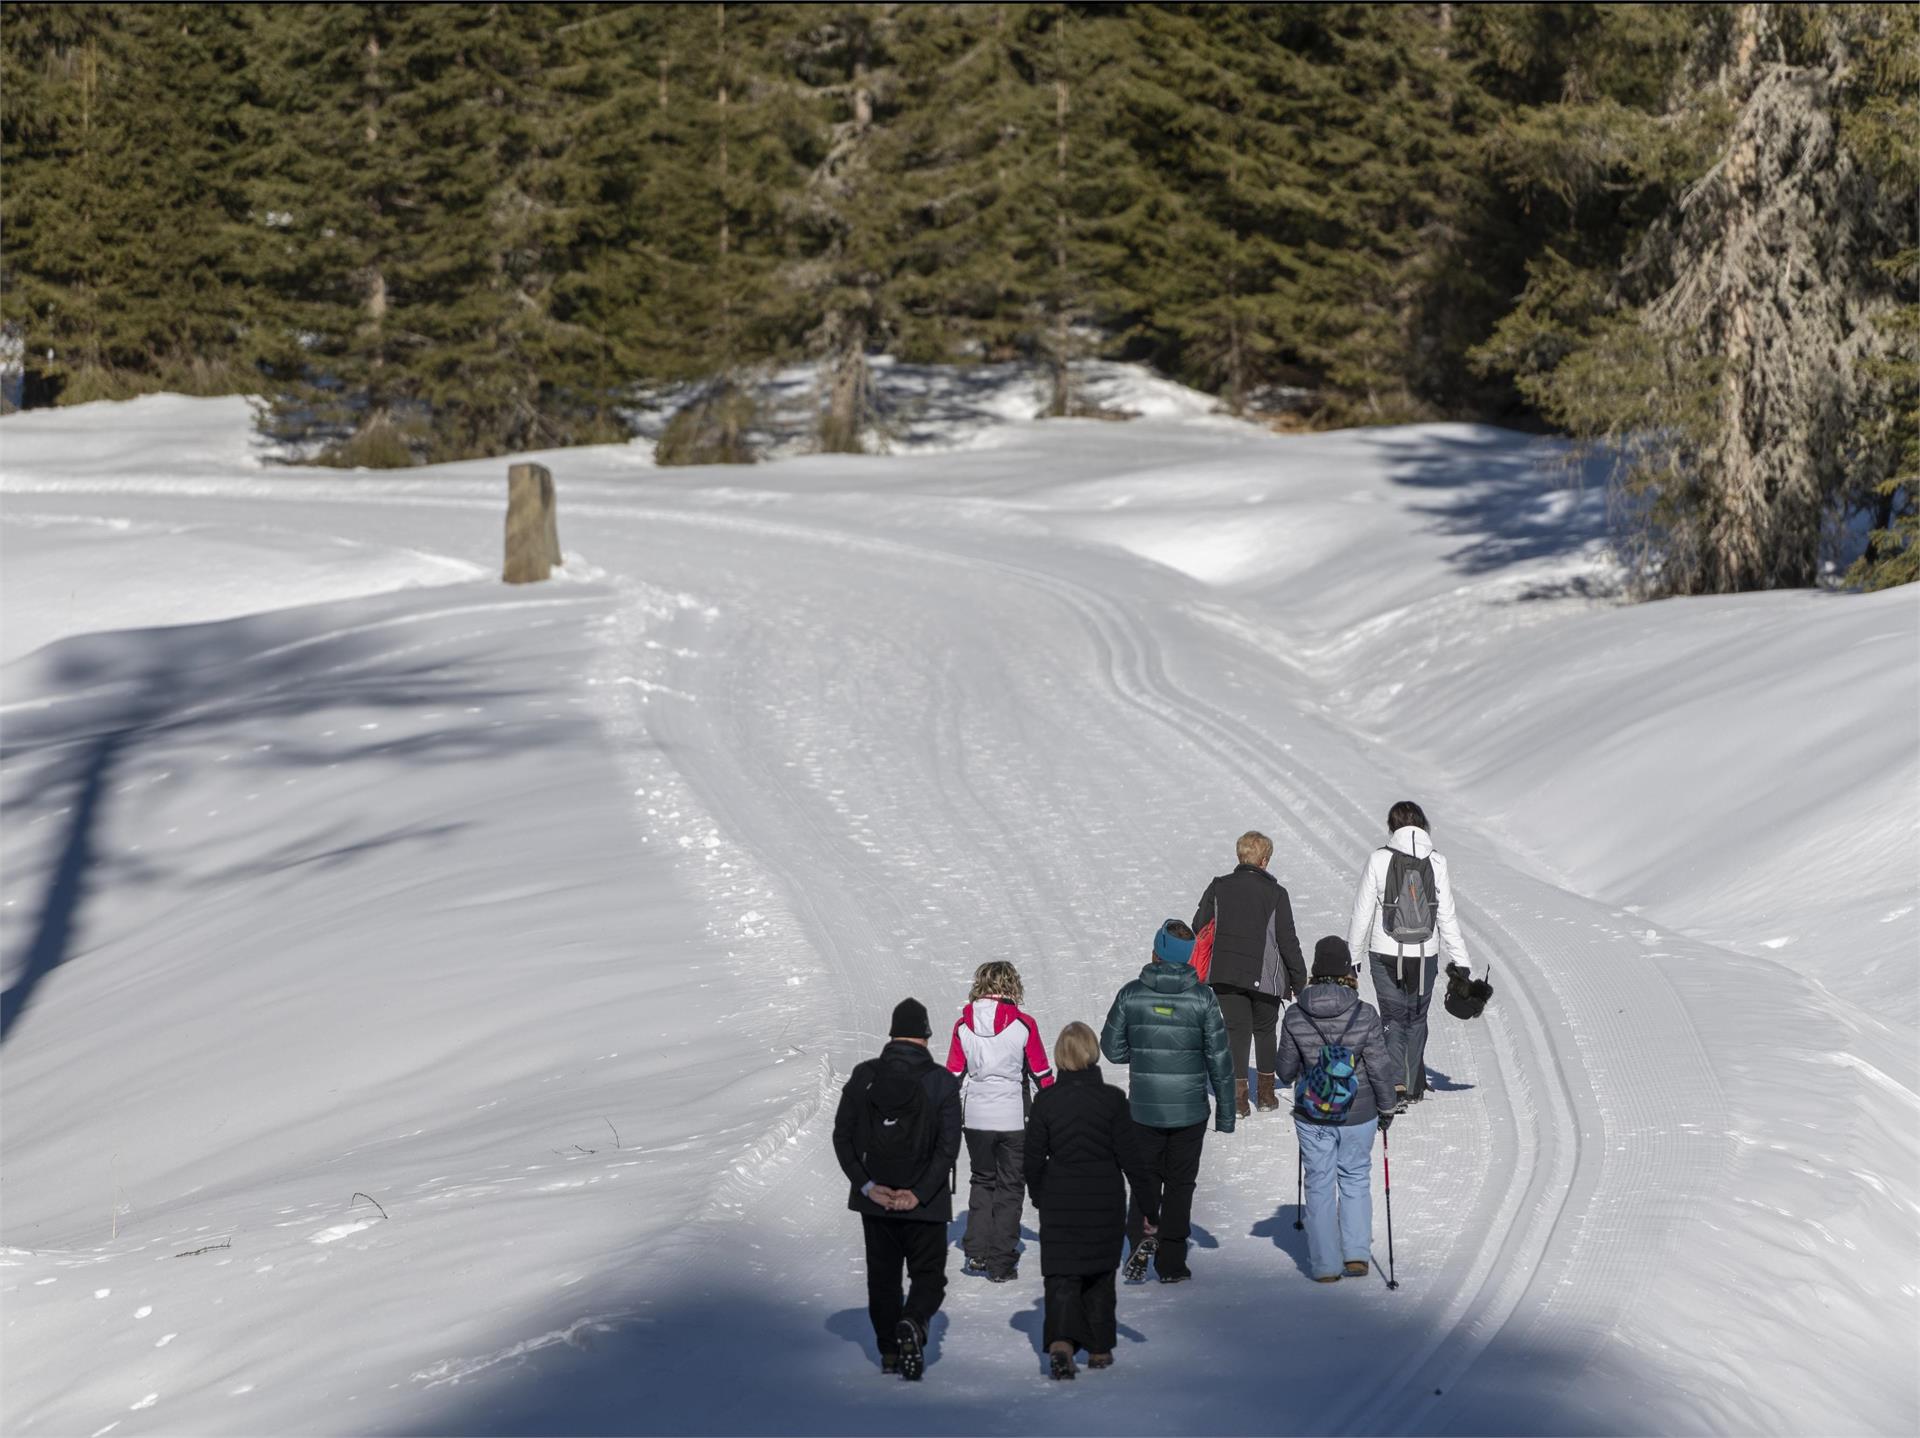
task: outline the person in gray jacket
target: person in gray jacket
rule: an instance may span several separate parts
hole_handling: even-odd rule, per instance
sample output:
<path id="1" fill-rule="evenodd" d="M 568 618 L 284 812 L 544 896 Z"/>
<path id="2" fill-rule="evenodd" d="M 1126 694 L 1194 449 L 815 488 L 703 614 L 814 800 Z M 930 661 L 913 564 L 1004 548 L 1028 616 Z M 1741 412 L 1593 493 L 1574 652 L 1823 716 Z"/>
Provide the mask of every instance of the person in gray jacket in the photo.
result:
<path id="1" fill-rule="evenodd" d="M 1304 1219 L 1311 1272 L 1318 1283 L 1368 1275 L 1371 1252 L 1370 1160 L 1373 1132 L 1390 1126 L 1395 1098 L 1379 1013 L 1358 997 L 1356 972 L 1348 945 L 1337 936 L 1326 936 L 1316 945 L 1310 983 L 1285 1014 L 1278 1043 L 1278 1076 L 1282 1082 L 1296 1082 L 1294 1117 L 1304 1171 Z M 1344 1047 L 1356 1063 L 1344 1093 L 1318 1091 L 1314 1080 L 1328 1077 L 1315 1071 L 1324 1048 Z M 1327 1088 L 1338 1091 L 1343 1085 L 1336 1079 Z"/>

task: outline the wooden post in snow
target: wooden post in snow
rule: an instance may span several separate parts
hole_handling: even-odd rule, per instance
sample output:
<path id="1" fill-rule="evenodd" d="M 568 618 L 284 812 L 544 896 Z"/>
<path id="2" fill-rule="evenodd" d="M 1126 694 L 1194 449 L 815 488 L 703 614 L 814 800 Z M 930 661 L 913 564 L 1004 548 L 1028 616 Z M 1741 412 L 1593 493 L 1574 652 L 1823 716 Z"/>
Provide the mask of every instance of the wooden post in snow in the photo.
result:
<path id="1" fill-rule="evenodd" d="M 509 467 L 503 581 L 512 584 L 547 580 L 553 568 L 563 563 L 557 535 L 557 508 L 552 473 L 541 464 L 517 463 Z"/>

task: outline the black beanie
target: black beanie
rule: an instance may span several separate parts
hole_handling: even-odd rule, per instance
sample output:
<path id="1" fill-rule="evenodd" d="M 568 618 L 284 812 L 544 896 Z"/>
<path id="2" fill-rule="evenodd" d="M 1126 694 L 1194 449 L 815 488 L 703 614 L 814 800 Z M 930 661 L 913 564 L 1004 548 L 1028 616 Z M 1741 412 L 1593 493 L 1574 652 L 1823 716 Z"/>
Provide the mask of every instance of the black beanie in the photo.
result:
<path id="1" fill-rule="evenodd" d="M 928 1013 L 924 1005 L 914 998 L 908 998 L 898 1003 L 893 1012 L 889 1029 L 889 1038 L 901 1038 L 931 1039 L 932 1034 Z"/>
<path id="2" fill-rule="evenodd" d="M 1311 977 L 1315 979 L 1348 977 L 1355 972 L 1349 947 L 1345 939 L 1330 935 L 1320 939 L 1315 946 Z"/>

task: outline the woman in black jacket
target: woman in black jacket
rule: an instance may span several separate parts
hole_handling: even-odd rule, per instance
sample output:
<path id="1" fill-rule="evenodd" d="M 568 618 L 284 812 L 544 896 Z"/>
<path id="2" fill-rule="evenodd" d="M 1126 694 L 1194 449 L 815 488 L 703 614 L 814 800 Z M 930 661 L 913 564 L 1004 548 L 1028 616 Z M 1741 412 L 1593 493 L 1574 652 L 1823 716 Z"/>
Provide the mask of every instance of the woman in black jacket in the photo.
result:
<path id="1" fill-rule="evenodd" d="M 1236 1114 L 1243 1119 L 1250 1113 L 1248 1070 L 1250 1050 L 1256 1066 L 1258 1087 L 1253 1099 L 1261 1110 L 1279 1110 L 1275 1073 L 1276 1035 L 1283 1000 L 1307 987 L 1307 976 L 1288 892 L 1267 869 L 1274 851 L 1270 838 L 1252 830 L 1236 840 L 1237 868 L 1210 881 L 1197 906 L 1192 926 L 1197 932 L 1214 923 L 1209 979 L 1227 1025 L 1236 1089 Z"/>
<path id="2" fill-rule="evenodd" d="M 1053 1378 L 1073 1378 L 1075 1351 L 1084 1348 L 1094 1369 L 1111 1366 L 1117 1334 L 1115 1274 L 1122 1256 L 1127 1214 L 1127 1181 L 1142 1195 L 1151 1190 L 1139 1180 L 1127 1096 L 1101 1080 L 1098 1040 L 1090 1026 L 1074 1021 L 1061 1030 L 1054 1049 L 1056 1082 L 1035 1098 L 1026 1130 L 1024 1164 L 1027 1187 L 1039 1216 L 1041 1265 L 1045 1288 L 1044 1337 Z M 1159 1218 L 1158 1212 L 1148 1212 L 1149 1231 Z"/>

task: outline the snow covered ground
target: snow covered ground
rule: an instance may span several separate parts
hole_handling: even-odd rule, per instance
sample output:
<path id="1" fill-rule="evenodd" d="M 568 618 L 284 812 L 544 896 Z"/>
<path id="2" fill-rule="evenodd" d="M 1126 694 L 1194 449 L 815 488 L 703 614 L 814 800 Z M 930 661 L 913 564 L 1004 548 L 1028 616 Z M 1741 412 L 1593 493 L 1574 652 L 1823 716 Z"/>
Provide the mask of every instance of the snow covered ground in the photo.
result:
<path id="1" fill-rule="evenodd" d="M 1554 446 L 1487 428 L 1440 426 L 1282 438 L 1222 420 L 1160 382 L 1109 370 L 1100 382 L 1142 420 L 1013 422 L 1025 399 L 986 388 L 896 456 L 799 458 L 738 470 L 655 471 L 645 443 L 555 454 L 568 578 L 512 591 L 496 584 L 504 463 L 368 476 L 263 465 L 242 403 L 161 397 L 0 421 L 0 945 L 8 969 L 0 1041 L 0 1427 L 10 1433 L 1000 1431 L 1911 1432 L 1920 1427 L 1920 944 L 1920 592 L 1617 604 L 1598 544 L 1598 498 L 1554 486 Z M 1306 940 L 1342 929 L 1353 878 L 1397 797 L 1421 798 L 1458 875 L 1469 942 L 1499 991 L 1484 1022 L 1435 1021 L 1436 1096 L 1393 1130 L 1398 1289 L 1304 1279 L 1289 1124 L 1261 1115 L 1206 1147 L 1193 1285 L 1123 1289 L 1118 1366 L 1065 1386 L 1041 1378 L 1037 1262 L 1009 1289 L 954 1277 L 925 1384 L 880 1379 L 864 1317 L 858 1235 L 826 1137 L 838 1086 L 906 992 L 955 1012 L 975 963 L 1014 957 L 1044 1028 L 1100 1019 L 1163 916 L 1185 913 L 1245 827 L 1271 832 Z"/>

